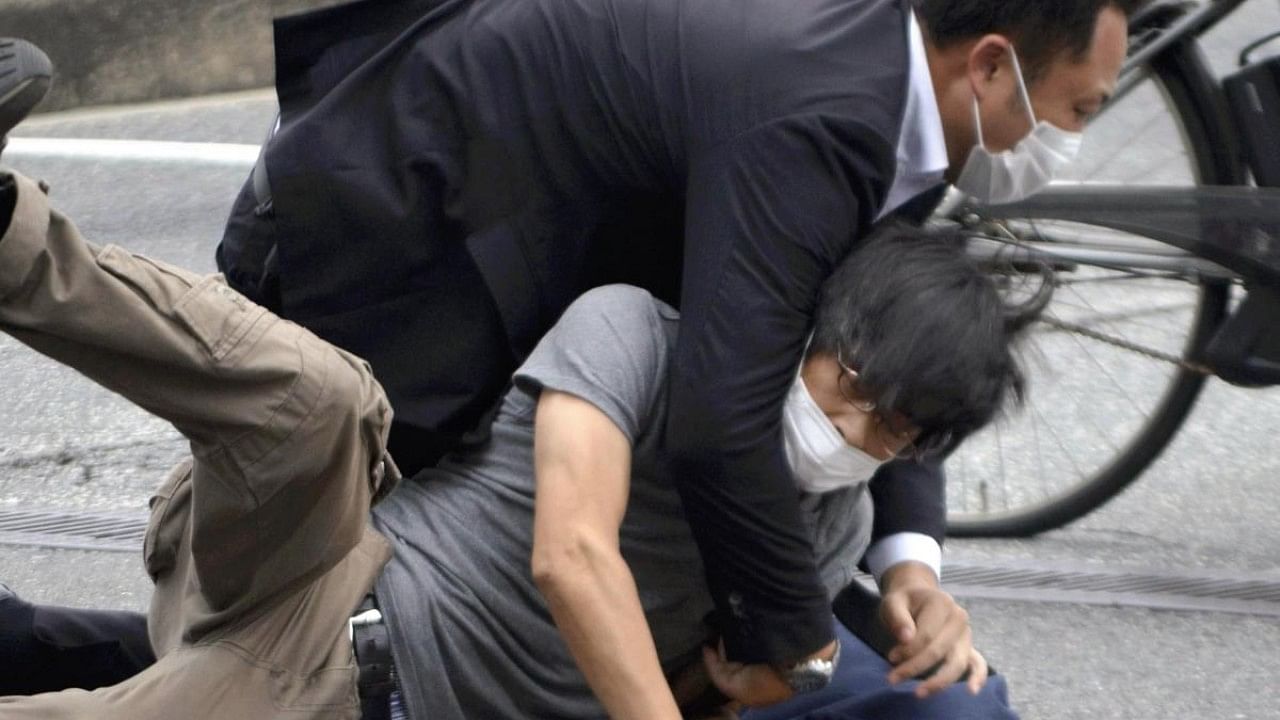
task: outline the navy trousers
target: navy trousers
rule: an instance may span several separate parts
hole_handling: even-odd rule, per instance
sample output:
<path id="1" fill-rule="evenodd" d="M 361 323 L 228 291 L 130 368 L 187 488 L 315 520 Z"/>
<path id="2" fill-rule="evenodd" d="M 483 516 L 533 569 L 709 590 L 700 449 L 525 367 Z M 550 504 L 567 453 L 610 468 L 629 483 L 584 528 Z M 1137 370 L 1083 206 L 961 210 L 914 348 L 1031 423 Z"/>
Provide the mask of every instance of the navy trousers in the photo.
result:
<path id="1" fill-rule="evenodd" d="M 888 662 L 837 621 L 836 634 L 841 644 L 841 658 L 831 685 L 823 690 L 803 695 L 772 707 L 742 712 L 742 720 L 1017 720 L 1017 716 L 1009 706 L 1006 683 L 1002 675 L 991 676 L 978 696 L 971 695 L 966 685 L 957 684 L 925 700 L 919 700 L 913 694 L 918 681 L 909 681 L 892 686 L 886 681 L 891 668 Z"/>

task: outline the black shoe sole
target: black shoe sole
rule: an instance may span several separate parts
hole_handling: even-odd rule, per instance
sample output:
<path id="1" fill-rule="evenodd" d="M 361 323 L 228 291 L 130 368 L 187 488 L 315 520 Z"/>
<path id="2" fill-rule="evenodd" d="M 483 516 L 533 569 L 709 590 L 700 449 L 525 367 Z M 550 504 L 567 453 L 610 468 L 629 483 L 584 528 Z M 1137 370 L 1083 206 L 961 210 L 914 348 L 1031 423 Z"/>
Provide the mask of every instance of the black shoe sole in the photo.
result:
<path id="1" fill-rule="evenodd" d="M 4 136 L 26 117 L 46 95 L 51 83 L 53 71 L 52 63 L 44 52 L 31 43 L 20 39 L 0 38 L 0 137 Z"/>

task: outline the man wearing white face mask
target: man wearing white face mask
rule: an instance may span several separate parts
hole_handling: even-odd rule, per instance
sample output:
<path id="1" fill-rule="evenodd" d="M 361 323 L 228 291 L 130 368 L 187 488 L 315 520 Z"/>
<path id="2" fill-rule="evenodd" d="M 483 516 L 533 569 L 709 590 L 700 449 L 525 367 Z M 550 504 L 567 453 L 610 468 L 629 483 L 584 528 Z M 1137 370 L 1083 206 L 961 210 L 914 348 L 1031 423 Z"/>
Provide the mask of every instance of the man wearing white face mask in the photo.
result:
<path id="1" fill-rule="evenodd" d="M 1069 132 L 1043 120 L 1037 120 L 1016 51 L 1010 45 L 1009 58 L 1017 85 L 1019 98 L 1026 111 L 1033 130 L 1011 149 L 995 153 L 987 148 L 983 137 L 981 114 L 976 94 L 973 103 L 973 114 L 977 140 L 955 184 L 957 188 L 979 201 L 995 204 L 1017 202 L 1043 189 L 1078 155 L 1083 139 L 1082 131 Z"/>
<path id="2" fill-rule="evenodd" d="M 922 0 L 916 3 L 916 15 L 924 38 L 913 57 L 927 57 L 929 83 L 921 82 L 914 67 L 911 94 L 899 150 L 900 165 L 895 185 L 920 189 L 944 178 L 980 202 L 997 204 L 1017 201 L 1044 189 L 1079 154 L 1085 122 L 1108 100 L 1126 52 L 1124 16 L 1142 3 L 1097 3 L 1089 33 L 1082 33 L 1083 9 L 1073 3 Z"/>
<path id="3" fill-rule="evenodd" d="M 615 287 L 594 291 L 575 304 L 517 375 L 517 386 L 539 393 L 535 436 L 537 489 L 533 558 L 534 575 L 573 657 L 612 718 L 675 718 L 680 685 L 672 697 L 663 690 L 661 677 L 680 665 L 677 637 L 691 635 L 689 623 L 711 607 L 699 570 L 701 558 L 682 520 L 673 526 L 661 512 L 672 479 L 654 475 L 655 436 L 666 422 L 665 362 L 676 327 L 673 311 L 635 289 Z M 892 510 L 875 505 L 866 486 L 880 465 L 894 458 L 923 458 L 937 454 L 988 422 L 1023 384 L 1010 348 L 1015 332 L 1004 321 L 1005 309 L 988 280 L 964 258 L 960 238 L 931 238 L 905 228 L 891 227 L 846 259 L 825 286 L 808 349 L 784 401 L 780 424 L 789 467 L 794 478 L 824 582 L 832 596 L 847 584 L 870 539 L 874 515 Z M 780 720 L 822 711 L 822 717 L 874 720 L 918 718 L 1011 718 L 1000 677 L 988 683 L 985 660 L 974 650 L 967 621 L 934 638 L 936 655 L 903 652 L 890 664 L 840 626 L 834 667 L 817 663 L 795 672 L 762 697 L 760 670 L 726 661 L 721 650 L 703 650 L 704 662 L 714 685 L 727 696 L 751 706 L 778 705 L 744 712 L 749 720 Z M 880 588 L 893 603 L 930 605 L 929 613 L 964 612 L 938 589 L 934 571 L 910 559 L 883 570 Z M 935 677 L 923 683 L 893 682 L 924 673 L 942 659 Z M 645 548 L 642 537 L 657 533 L 665 539 L 661 549 Z M 685 578 L 681 585 L 667 585 L 670 574 Z M 965 671 L 969 682 L 951 685 Z"/>

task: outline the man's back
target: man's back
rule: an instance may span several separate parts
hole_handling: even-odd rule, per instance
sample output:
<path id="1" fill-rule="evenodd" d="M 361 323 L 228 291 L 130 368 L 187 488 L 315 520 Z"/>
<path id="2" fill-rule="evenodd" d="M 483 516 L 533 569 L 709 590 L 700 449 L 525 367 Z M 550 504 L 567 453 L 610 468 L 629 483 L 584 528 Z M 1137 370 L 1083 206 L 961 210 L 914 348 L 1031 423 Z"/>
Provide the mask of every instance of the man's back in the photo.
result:
<path id="1" fill-rule="evenodd" d="M 289 314 L 303 319 L 350 311 L 352 303 L 377 302 L 397 292 L 448 246 L 463 242 L 481 261 L 500 251 L 522 255 L 536 281 L 526 308 L 504 307 L 504 318 L 522 355 L 581 290 L 616 278 L 588 276 L 603 223 L 616 230 L 638 223 L 651 227 L 655 208 L 679 229 L 690 173 L 720 147 L 763 125 L 792 121 L 834 147 L 859 142 L 891 172 L 907 66 L 902 33 L 884 32 L 902 23 L 896 0 L 803 0 L 797 3 L 647 0 L 502 0 L 494 2 L 446 2 L 381 43 L 367 35 L 323 41 L 330 23 L 283 24 L 279 41 L 281 124 L 265 155 L 279 231 L 300 236 L 280 247 L 282 302 Z M 333 285 L 375 275 L 382 281 L 355 294 L 335 292 Z M 317 251 L 329 244 L 347 260 L 338 267 Z M 239 237 L 230 232 L 225 261 L 233 265 Z M 648 245 L 681 244 L 681 237 L 650 237 Z"/>

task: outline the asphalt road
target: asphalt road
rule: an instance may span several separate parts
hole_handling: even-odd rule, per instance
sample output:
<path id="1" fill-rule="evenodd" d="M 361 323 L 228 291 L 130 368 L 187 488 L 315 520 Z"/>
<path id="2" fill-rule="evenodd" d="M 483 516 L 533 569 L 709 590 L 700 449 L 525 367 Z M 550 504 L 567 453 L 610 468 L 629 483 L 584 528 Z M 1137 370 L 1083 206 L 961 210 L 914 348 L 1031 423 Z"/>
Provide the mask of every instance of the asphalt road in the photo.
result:
<path id="1" fill-rule="evenodd" d="M 1025 718 L 1280 718 L 1280 618 L 1253 615 L 969 599 L 978 641 L 990 659 L 1010 678 L 1014 703 Z M 947 562 L 1074 564 L 1081 567 L 1143 571 L 1200 571 L 1280 583 L 1280 503 L 1275 486 L 1280 473 L 1280 390 L 1245 391 L 1212 380 L 1194 413 L 1170 449 L 1136 485 L 1105 508 L 1073 526 L 1027 541 L 950 541 Z M 65 369 L 54 366 L 5 338 L 0 343 L 0 507 L 144 512 L 149 492 L 184 448 L 172 430 Z M 112 243 L 208 272 L 227 210 L 245 175 L 245 168 L 176 163 L 6 157 L 6 162 L 52 183 L 54 200 L 95 243 Z M 274 115 L 273 97 L 265 92 L 206 98 L 194 101 L 43 116 L 21 127 L 22 136 L 256 143 Z M 145 610 L 148 584 L 137 555 L 0 545 L 0 579 L 34 601 Z M 1280 28 L 1280 6 L 1260 0 L 1211 40 L 1216 64 L 1224 69 L 1226 54 L 1261 27 Z"/>

